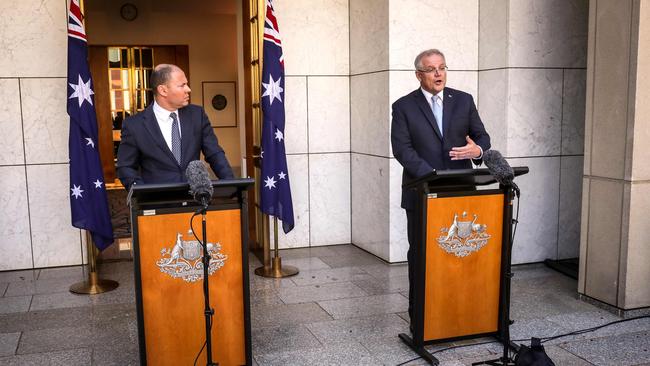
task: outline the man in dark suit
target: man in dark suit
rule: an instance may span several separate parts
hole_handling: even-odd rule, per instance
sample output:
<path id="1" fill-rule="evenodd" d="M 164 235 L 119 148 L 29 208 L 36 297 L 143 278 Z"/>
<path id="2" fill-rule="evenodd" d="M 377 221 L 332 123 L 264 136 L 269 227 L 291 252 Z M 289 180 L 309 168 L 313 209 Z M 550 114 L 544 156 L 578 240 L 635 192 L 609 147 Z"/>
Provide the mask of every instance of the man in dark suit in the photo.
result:
<path id="1" fill-rule="evenodd" d="M 127 190 L 134 184 L 151 183 L 173 183 L 186 181 L 185 171 L 190 161 L 199 160 L 201 151 L 215 174 L 221 179 L 233 178 L 234 175 L 203 108 L 189 104 L 190 89 L 184 72 L 176 65 L 163 64 L 155 66 L 150 78 L 150 83 L 154 93 L 154 102 L 143 111 L 123 121 L 121 133 L 121 141 L 117 156 L 117 174 Z"/>
<path id="2" fill-rule="evenodd" d="M 415 74 L 420 83 L 420 88 L 397 100 L 392 106 L 391 142 L 394 156 L 404 168 L 402 183 L 407 183 L 435 170 L 472 168 L 471 158 L 480 165 L 483 152 L 490 148 L 490 138 L 479 116 L 472 96 L 464 92 L 446 87 L 447 67 L 443 53 L 435 49 L 424 51 L 417 56 L 414 63 L 416 70 Z M 416 210 L 418 196 L 414 190 L 402 189 L 401 207 L 406 210 L 409 247 L 407 255 L 409 273 L 409 315 L 413 318 L 414 275 L 416 248 L 420 247 L 421 225 L 420 220 L 421 213 Z"/>

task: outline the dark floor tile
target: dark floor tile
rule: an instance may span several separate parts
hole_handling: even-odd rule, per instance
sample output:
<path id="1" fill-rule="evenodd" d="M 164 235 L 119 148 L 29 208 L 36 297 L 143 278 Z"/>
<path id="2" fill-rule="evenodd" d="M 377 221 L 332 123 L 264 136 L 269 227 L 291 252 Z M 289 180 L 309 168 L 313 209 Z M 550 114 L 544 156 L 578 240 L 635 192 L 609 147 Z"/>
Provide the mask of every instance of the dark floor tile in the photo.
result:
<path id="1" fill-rule="evenodd" d="M 309 271 L 303 271 L 290 279 L 298 286 L 303 286 L 321 284 L 339 282 L 347 282 L 355 280 L 363 280 L 370 279 L 371 276 L 359 268 L 349 267 L 342 268 L 337 268 Z"/>
<path id="2" fill-rule="evenodd" d="M 350 282 L 342 282 L 338 283 L 329 283 L 316 285 L 281 288 L 277 290 L 278 295 L 283 302 L 288 304 L 293 303 L 302 303 L 326 300 L 349 298 L 367 296 L 367 295 L 362 289 Z"/>
<path id="3" fill-rule="evenodd" d="M 287 259 L 282 261 L 282 265 L 288 265 L 293 266 L 297 268 L 301 271 L 310 270 L 308 271 L 323 269 L 327 269 L 332 268 L 317 257 L 309 257 L 307 258 L 303 258 Z"/>
<path id="4" fill-rule="evenodd" d="M 26 354 L 65 350 L 70 350 L 70 349 L 91 347 L 93 342 L 93 335 L 92 328 L 88 325 L 78 325 L 72 324 L 68 327 L 52 329 L 46 329 L 23 332 L 17 352 L 17 354 Z"/>
<path id="5" fill-rule="evenodd" d="M 0 271 L 0 283 L 14 282 L 18 281 L 31 280 L 37 280 L 40 270 L 19 270 L 17 271 Z"/>
<path id="6" fill-rule="evenodd" d="M 259 306 L 251 307 L 251 326 L 254 328 L 260 328 L 287 325 L 296 325 L 323 321 L 332 319 L 332 317 L 319 306 L 314 303 L 305 303 L 303 304 L 273 305 L 271 306 Z"/>
<path id="7" fill-rule="evenodd" d="M 357 280 L 351 281 L 362 289 L 367 293 L 371 295 L 381 294 L 398 293 L 405 291 L 408 291 L 409 287 L 408 279 L 408 275 L 403 276 L 392 276 L 379 279 L 375 277 L 364 280 Z"/>
<path id="8" fill-rule="evenodd" d="M 324 346 L 306 350 L 290 350 L 282 352 L 259 355 L 255 357 L 256 361 L 260 366 L 283 365 L 303 365 L 307 366 L 336 365 L 344 366 L 348 365 L 353 366 L 370 365 L 374 366 L 382 364 L 377 359 L 373 358 L 369 351 L 360 344 L 356 342 L 347 342 L 329 346 Z"/>
<path id="9" fill-rule="evenodd" d="M 358 340 L 371 354 L 385 365 L 397 365 L 413 359 L 419 355 L 408 346 L 395 334 L 388 334 L 381 338 L 371 337 L 361 337 Z"/>
<path id="10" fill-rule="evenodd" d="M 378 338 L 396 336 L 400 333 L 409 333 L 408 323 L 395 314 L 382 314 L 361 318 L 357 318 L 329 321 L 311 323 L 306 325 L 309 330 L 324 344 L 348 341 L 355 341 L 364 338 Z"/>
<path id="11" fill-rule="evenodd" d="M 253 329 L 252 334 L 252 347 L 254 355 L 280 352 L 288 350 L 309 349 L 319 347 L 322 345 L 304 325 L 297 326 L 293 325 L 285 326 L 267 328 Z"/>
<path id="12" fill-rule="evenodd" d="M 126 281 L 122 281 L 117 288 L 111 291 L 99 294 L 89 295 L 88 297 L 91 303 L 95 305 L 118 304 L 134 304 L 136 298 L 135 293 L 135 289 L 132 283 Z"/>
<path id="13" fill-rule="evenodd" d="M 27 296 L 6 297 L 0 298 L 0 314 L 17 313 L 22 312 L 26 312 L 29 308 L 30 304 L 32 300 L 32 296 L 31 295 Z"/>
<path id="14" fill-rule="evenodd" d="M 5 333 L 30 331 L 53 328 L 51 329 L 68 327 L 74 324 L 89 324 L 91 320 L 92 307 L 83 307 L 82 308 L 66 309 L 56 309 L 40 311 L 34 311 L 11 314 L 0 314 L 0 332 Z"/>
<path id="15" fill-rule="evenodd" d="M 274 289 L 261 289 L 257 290 L 251 290 L 250 295 L 250 306 L 277 305 L 285 304 L 280 298 L 277 293 L 278 290 Z"/>
<path id="16" fill-rule="evenodd" d="M 52 278 L 40 280 L 28 280 L 10 283 L 7 289 L 5 296 L 20 296 L 42 294 L 47 294 L 68 292 L 71 285 L 79 281 L 66 277 L 62 278 Z"/>
<path id="17" fill-rule="evenodd" d="M 140 365 L 139 358 L 139 351 L 136 342 L 136 344 L 121 347 L 117 353 L 114 349 L 106 347 L 96 347 L 93 349 L 92 366 L 133 366 Z"/>
<path id="18" fill-rule="evenodd" d="M 401 312 L 408 309 L 408 299 L 400 294 L 386 294 L 384 295 L 377 295 L 345 299 L 321 301 L 317 303 L 335 319 L 362 317 L 377 314 L 384 314 Z"/>
<path id="19" fill-rule="evenodd" d="M 374 265 L 385 264 L 385 262 L 372 254 L 364 253 L 358 254 L 340 255 L 325 257 L 320 257 L 320 259 L 328 265 L 333 268 L 347 267 L 360 266 L 367 266 Z"/>
<path id="20" fill-rule="evenodd" d="M 398 277 L 408 276 L 408 265 L 404 263 L 405 264 L 396 264 L 380 263 L 382 264 L 359 265 L 358 267 L 363 270 L 367 273 L 374 277 L 381 279 L 385 279 L 388 277 L 393 277 L 400 276 Z"/>
<path id="21" fill-rule="evenodd" d="M 541 338 L 555 336 L 567 333 L 573 330 L 561 326 L 556 323 L 543 319 L 529 319 L 521 320 L 513 319 L 515 320 L 514 324 L 510 326 L 510 331 L 511 339 L 514 340 L 528 341 L 532 337 Z"/>
<path id="22" fill-rule="evenodd" d="M 0 357 L 14 355 L 17 348 L 21 333 L 0 333 Z"/>
<path id="23" fill-rule="evenodd" d="M 512 266 L 513 277 L 513 281 L 531 279 L 535 279 L 539 278 L 546 277 L 560 276 L 561 274 L 549 269 L 546 265 L 542 264 L 527 264 L 523 265 L 516 265 Z"/>
<path id="24" fill-rule="evenodd" d="M 637 365 L 640 363 L 646 363 L 650 362 L 650 331 L 620 335 L 559 344 L 560 347 L 596 365 L 613 366 Z"/>
<path id="25" fill-rule="evenodd" d="M 87 306 L 91 304 L 91 301 L 88 295 L 79 295 L 68 292 L 63 292 L 61 293 L 34 295 L 30 308 L 30 311 L 44 310 L 60 308 L 70 308 Z"/>
<path id="26" fill-rule="evenodd" d="M 37 280 L 59 279 L 67 278 L 74 282 L 87 278 L 88 274 L 85 266 L 77 265 L 79 266 L 73 266 L 41 269 Z"/>
<path id="27" fill-rule="evenodd" d="M 336 256 L 342 256 L 353 255 L 366 254 L 371 255 L 370 253 L 364 250 L 359 247 L 349 244 L 351 245 L 341 245 L 329 246 Z M 324 256 L 326 255 L 321 255 Z"/>
<path id="28" fill-rule="evenodd" d="M 566 365 L 577 366 L 592 366 L 593 364 L 571 353 L 560 347 L 551 345 L 545 345 L 544 347 L 547 354 L 552 361 L 558 366 Z"/>
<path id="29" fill-rule="evenodd" d="M 140 364 L 139 359 L 139 352 L 136 344 L 131 347 L 121 347 L 117 353 L 115 349 L 113 349 L 106 347 L 96 347 L 93 349 L 92 366 L 135 366 Z"/>
<path id="30" fill-rule="evenodd" d="M 332 249 L 339 246 L 323 246 L 321 247 L 297 248 L 280 250 L 280 256 L 283 260 L 287 259 L 304 258 L 314 257 L 329 256 L 336 255 L 337 252 Z"/>
<path id="31" fill-rule="evenodd" d="M 6 357 L 0 357 L 0 366 L 85 366 L 91 365 L 92 350 L 88 348 L 79 348 L 77 349 L 29 354 Z"/>
<path id="32" fill-rule="evenodd" d="M 267 278 L 253 274 L 249 277 L 250 287 L 250 291 L 264 290 L 271 289 L 275 289 L 283 287 L 291 287 L 297 285 L 292 281 L 292 277 L 282 278 Z"/>

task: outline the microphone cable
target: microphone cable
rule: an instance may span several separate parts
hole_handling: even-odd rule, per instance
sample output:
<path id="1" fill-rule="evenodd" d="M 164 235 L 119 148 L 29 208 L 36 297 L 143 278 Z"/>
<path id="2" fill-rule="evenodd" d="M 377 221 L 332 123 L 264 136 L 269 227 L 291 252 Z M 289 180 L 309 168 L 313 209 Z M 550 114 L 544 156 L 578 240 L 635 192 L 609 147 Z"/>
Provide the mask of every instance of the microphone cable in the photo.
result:
<path id="1" fill-rule="evenodd" d="M 546 342 L 564 337 L 583 334 L 598 330 L 608 326 L 640 319 L 650 318 L 650 315 L 643 315 L 614 321 L 590 328 L 582 329 L 559 335 L 539 338 L 542 344 Z M 433 352 L 430 352 L 431 355 L 454 349 L 466 347 L 490 344 L 496 343 L 500 343 L 498 340 L 484 342 L 452 346 L 437 350 Z M 399 364 L 396 366 L 402 366 L 419 359 L 423 357 L 419 356 Z M 520 339 L 511 340 L 511 342 L 524 342 L 529 340 L 530 338 Z"/>
<path id="2" fill-rule="evenodd" d="M 190 226 L 192 233 L 194 237 L 199 243 L 200 244 L 202 249 L 205 248 L 207 251 L 207 242 L 205 246 L 204 247 L 202 240 L 198 238 L 195 231 L 193 226 L 193 222 L 194 218 L 200 214 L 201 214 L 202 209 L 198 209 L 200 210 L 196 212 L 191 216 L 190 221 Z M 195 366 L 196 366 L 198 360 L 201 354 L 205 348 L 207 344 L 207 339 L 203 342 L 202 346 L 198 352 L 193 364 Z M 213 316 L 209 316 L 209 324 L 208 329 L 211 334 L 213 321 Z"/>

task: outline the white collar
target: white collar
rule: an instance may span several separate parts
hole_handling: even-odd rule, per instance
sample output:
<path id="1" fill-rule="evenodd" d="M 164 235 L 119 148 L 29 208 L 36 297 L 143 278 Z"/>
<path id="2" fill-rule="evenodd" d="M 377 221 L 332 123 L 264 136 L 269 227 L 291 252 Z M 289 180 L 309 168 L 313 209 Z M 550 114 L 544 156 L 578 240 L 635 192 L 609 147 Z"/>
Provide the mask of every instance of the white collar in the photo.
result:
<path id="1" fill-rule="evenodd" d="M 431 102 L 434 95 L 421 87 L 420 89 L 427 101 Z M 442 101 L 444 101 L 444 89 L 435 95 Z"/>
<path id="2" fill-rule="evenodd" d="M 153 106 L 153 110 L 156 115 L 169 117 L 170 113 L 176 113 L 178 117 L 178 110 L 170 111 L 160 106 L 154 99 Z"/>

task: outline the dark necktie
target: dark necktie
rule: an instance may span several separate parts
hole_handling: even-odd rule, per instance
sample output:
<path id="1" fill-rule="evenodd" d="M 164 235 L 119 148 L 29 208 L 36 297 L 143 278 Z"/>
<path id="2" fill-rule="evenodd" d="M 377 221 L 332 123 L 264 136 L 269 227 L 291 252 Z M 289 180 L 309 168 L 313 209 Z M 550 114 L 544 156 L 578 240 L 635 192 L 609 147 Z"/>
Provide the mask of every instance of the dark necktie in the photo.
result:
<path id="1" fill-rule="evenodd" d="M 180 165 L 181 161 L 181 138 L 179 130 L 179 122 L 176 113 L 171 113 L 170 116 L 173 120 L 171 130 L 172 128 L 171 134 L 171 138 L 172 152 L 175 158 Z"/>

